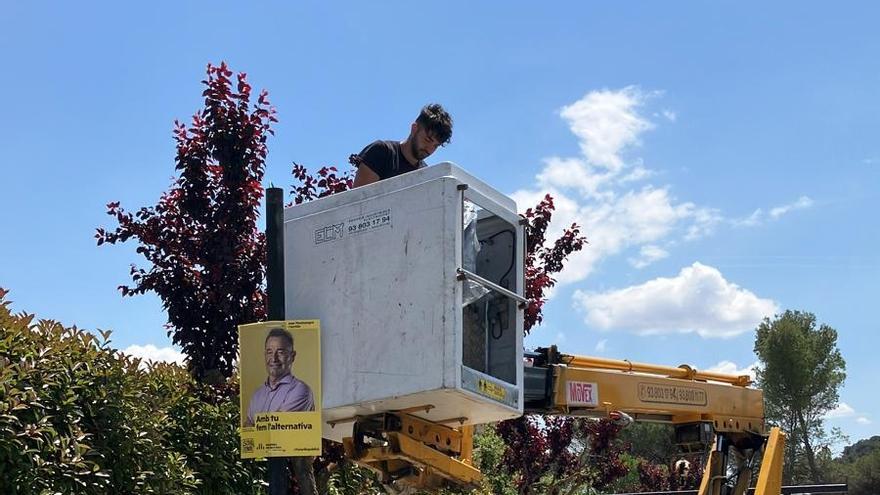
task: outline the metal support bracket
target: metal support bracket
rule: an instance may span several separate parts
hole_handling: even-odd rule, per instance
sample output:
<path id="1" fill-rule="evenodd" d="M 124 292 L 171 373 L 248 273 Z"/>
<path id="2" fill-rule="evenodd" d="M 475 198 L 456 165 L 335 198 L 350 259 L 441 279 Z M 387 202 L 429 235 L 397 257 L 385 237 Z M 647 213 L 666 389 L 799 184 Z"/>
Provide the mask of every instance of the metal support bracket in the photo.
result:
<path id="1" fill-rule="evenodd" d="M 423 489 L 440 487 L 446 481 L 460 485 L 477 486 L 482 478 L 480 471 L 472 465 L 473 439 L 473 427 L 465 426 L 456 429 L 416 417 L 406 413 L 392 412 L 357 419 L 369 423 L 373 427 L 378 424 L 384 425 L 382 432 L 376 432 L 385 440 L 376 445 L 355 445 L 359 438 L 344 438 L 343 445 L 347 456 L 360 465 L 375 471 L 384 484 L 400 483 Z"/>
<path id="2" fill-rule="evenodd" d="M 495 291 L 522 304 L 527 304 L 528 300 L 521 296 L 513 292 L 482 277 L 462 268 L 457 268 L 457 277 L 459 280 L 463 280 L 467 279 L 477 283 L 485 287 Z"/>

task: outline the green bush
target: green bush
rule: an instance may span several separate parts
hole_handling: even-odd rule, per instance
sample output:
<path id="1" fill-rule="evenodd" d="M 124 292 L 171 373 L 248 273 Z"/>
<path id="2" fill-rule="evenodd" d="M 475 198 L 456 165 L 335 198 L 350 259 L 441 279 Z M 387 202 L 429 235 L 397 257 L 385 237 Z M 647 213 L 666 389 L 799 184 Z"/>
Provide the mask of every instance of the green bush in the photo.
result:
<path id="1" fill-rule="evenodd" d="M 111 348 L 108 332 L 93 333 L 26 314 L 12 314 L 6 291 L 0 288 L 0 495 L 62 494 L 193 494 L 261 494 L 266 492 L 266 463 L 240 460 L 238 383 L 233 382 L 217 386 L 198 385 L 182 366 L 163 363 L 146 364 Z M 498 468 L 504 449 L 502 440 L 487 426 L 475 438 L 476 464 L 485 472 L 483 487 L 476 491 L 451 489 L 444 493 L 504 494 L 515 493 L 510 476 Z M 323 493 L 343 495 L 379 494 L 384 492 L 373 473 L 341 459 L 333 470 L 318 472 Z"/>
<path id="2" fill-rule="evenodd" d="M 162 363 L 143 366 L 140 360 L 123 355 L 109 346 L 109 332 L 102 332 L 100 339 L 91 333 L 47 320 L 36 320 L 32 315 L 11 313 L 5 291 L 0 288 L 0 493 L 11 495 L 44 494 L 243 494 L 264 492 L 265 464 L 239 459 L 237 384 L 213 388 L 196 384 L 183 367 Z"/>

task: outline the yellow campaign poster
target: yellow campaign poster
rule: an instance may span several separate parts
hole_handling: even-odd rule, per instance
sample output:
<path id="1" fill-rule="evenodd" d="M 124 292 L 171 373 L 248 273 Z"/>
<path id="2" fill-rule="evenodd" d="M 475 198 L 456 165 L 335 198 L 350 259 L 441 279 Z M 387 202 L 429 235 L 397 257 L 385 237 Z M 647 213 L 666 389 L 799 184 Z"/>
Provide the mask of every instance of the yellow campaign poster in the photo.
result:
<path id="1" fill-rule="evenodd" d="M 320 325 L 318 320 L 288 320 L 239 325 L 240 361 L 241 457 L 246 458 L 316 456 L 321 454 L 321 396 Z"/>

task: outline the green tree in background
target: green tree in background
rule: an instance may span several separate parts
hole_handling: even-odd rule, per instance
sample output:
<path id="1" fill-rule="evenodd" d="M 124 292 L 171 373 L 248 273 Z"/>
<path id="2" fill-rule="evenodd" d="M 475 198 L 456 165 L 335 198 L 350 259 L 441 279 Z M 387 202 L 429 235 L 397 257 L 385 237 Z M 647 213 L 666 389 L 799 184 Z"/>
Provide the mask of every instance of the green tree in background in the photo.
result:
<path id="1" fill-rule="evenodd" d="M 847 482 L 850 495 L 874 495 L 880 493 L 880 436 L 874 436 L 869 439 L 864 439 L 851 446 L 845 448 L 841 457 L 834 460 L 832 467 L 836 482 Z"/>
<path id="2" fill-rule="evenodd" d="M 880 493 L 880 450 L 876 450 L 871 453 L 855 460 L 850 464 L 847 472 L 850 486 L 850 493 L 853 495 L 867 495 Z"/>
<path id="3" fill-rule="evenodd" d="M 757 329 L 754 351 L 761 362 L 756 370 L 758 386 L 764 391 L 765 413 L 768 421 L 780 425 L 789 435 L 786 444 L 784 482 L 790 484 L 807 482 L 822 483 L 824 478 L 818 459 L 820 451 L 827 447 L 839 433 L 832 431 L 830 435 L 826 432 L 823 419 L 826 413 L 838 405 L 838 391 L 845 378 L 845 362 L 837 347 L 837 330 L 825 324 L 817 325 L 815 314 L 788 310 L 772 319 L 766 318 Z"/>
<path id="4" fill-rule="evenodd" d="M 626 452 L 633 456 L 657 465 L 666 465 L 685 456 L 675 444 L 674 426 L 672 424 L 644 422 L 636 422 L 621 430 L 619 437 L 619 441 L 627 445 Z"/>
<path id="5" fill-rule="evenodd" d="M 832 483 L 847 483 L 848 495 L 875 495 L 880 493 L 880 436 L 874 436 L 870 438 L 859 440 L 854 444 L 844 448 L 842 454 L 835 458 L 823 459 L 824 463 L 822 465 L 828 481 Z"/>

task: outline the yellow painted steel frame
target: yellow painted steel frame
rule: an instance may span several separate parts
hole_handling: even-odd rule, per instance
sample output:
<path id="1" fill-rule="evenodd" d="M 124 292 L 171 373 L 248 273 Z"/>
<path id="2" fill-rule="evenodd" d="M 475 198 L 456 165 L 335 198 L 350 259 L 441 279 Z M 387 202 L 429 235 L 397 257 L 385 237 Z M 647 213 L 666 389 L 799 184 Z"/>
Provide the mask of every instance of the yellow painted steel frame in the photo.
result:
<path id="1" fill-rule="evenodd" d="M 675 367 L 634 362 L 627 360 L 619 360 L 595 357 L 567 355 L 561 355 L 562 364 L 576 368 L 599 369 L 641 373 L 693 380 L 709 380 L 741 386 L 746 386 L 752 383 L 749 375 L 734 375 L 716 372 L 697 370 L 687 365 L 682 365 Z"/>
<path id="2" fill-rule="evenodd" d="M 636 420 L 659 421 L 676 424 L 711 423 L 718 435 L 741 439 L 754 435 L 765 436 L 763 394 L 760 390 L 749 388 L 750 377 L 698 371 L 686 365 L 676 368 L 608 359 L 562 355 L 559 364 L 552 364 L 554 383 L 552 406 L 547 411 L 566 415 L 607 416 L 613 411 L 625 412 Z M 779 495 L 781 490 L 782 458 L 784 434 L 774 426 L 766 443 L 755 495 Z M 720 495 L 726 480 L 727 453 L 713 449 L 709 454 L 698 495 Z M 747 491 L 751 476 L 751 465 L 744 465 L 736 480 L 732 495 L 743 495 Z"/>
<path id="3" fill-rule="evenodd" d="M 723 470 L 722 454 L 714 449 L 710 451 L 706 466 L 703 472 L 703 477 L 698 491 L 698 495 L 719 495 L 722 484 L 725 480 Z"/>
<path id="4" fill-rule="evenodd" d="M 411 467 L 418 468 L 406 475 L 399 477 L 397 481 L 407 484 L 416 488 L 435 488 L 442 485 L 444 479 L 460 485 L 478 485 L 483 475 L 472 464 L 473 438 L 473 426 L 462 426 L 459 430 L 423 420 L 405 413 L 387 413 L 398 417 L 401 425 L 399 431 L 385 432 L 386 445 L 366 448 L 358 454 L 353 438 L 344 438 L 343 443 L 347 457 L 379 474 L 384 483 L 392 482 L 392 474 L 402 472 Z"/>
<path id="5" fill-rule="evenodd" d="M 625 412 L 636 420 L 669 422 L 674 424 L 711 423 L 717 434 L 743 438 L 752 435 L 766 435 L 763 417 L 763 395 L 760 390 L 748 388 L 749 377 L 698 371 L 686 366 L 675 368 L 614 360 L 563 355 L 560 364 L 550 364 L 553 374 L 552 404 L 543 412 L 576 416 L 607 417 L 613 411 Z M 407 411 L 390 412 L 396 421 L 392 431 L 383 431 L 381 446 L 356 446 L 352 438 L 343 439 L 346 455 L 357 463 L 378 472 L 383 482 L 388 483 L 394 479 L 417 488 L 437 488 L 446 480 L 462 485 L 477 485 L 483 476 L 472 464 L 473 426 L 463 426 L 457 429 L 409 415 Z M 781 489 L 782 457 L 785 434 L 773 427 L 766 445 L 755 495 L 778 495 Z M 725 453 L 713 450 L 709 455 L 698 495 L 719 495 L 725 479 Z M 734 490 L 740 495 L 746 490 L 750 473 L 746 467 L 746 476 L 741 476 Z"/>
<path id="6" fill-rule="evenodd" d="M 781 431 L 778 427 L 773 427 L 766 445 L 756 486 L 755 495 L 777 495 L 781 493 L 783 466 L 783 455 L 785 443 L 785 433 Z"/>
<path id="7" fill-rule="evenodd" d="M 685 379 L 654 375 L 646 373 L 624 372 L 607 369 L 593 369 L 558 365 L 554 367 L 553 410 L 546 411 L 570 415 L 603 417 L 612 411 L 624 411 L 636 420 L 661 421 L 675 423 L 711 422 L 717 432 L 745 432 L 764 435 L 763 404 L 762 391 L 742 386 L 695 379 Z M 576 391 L 588 389 L 588 394 Z"/>
<path id="8" fill-rule="evenodd" d="M 772 427 L 763 454 L 760 471 L 754 495 L 781 495 L 783 458 L 785 435 L 778 427 Z M 697 495 L 720 495 L 722 486 L 726 481 L 723 462 L 723 454 L 713 449 L 710 453 Z M 747 467 L 740 475 L 735 486 L 730 495 L 742 495 L 746 493 L 751 477 L 751 470 Z"/>

